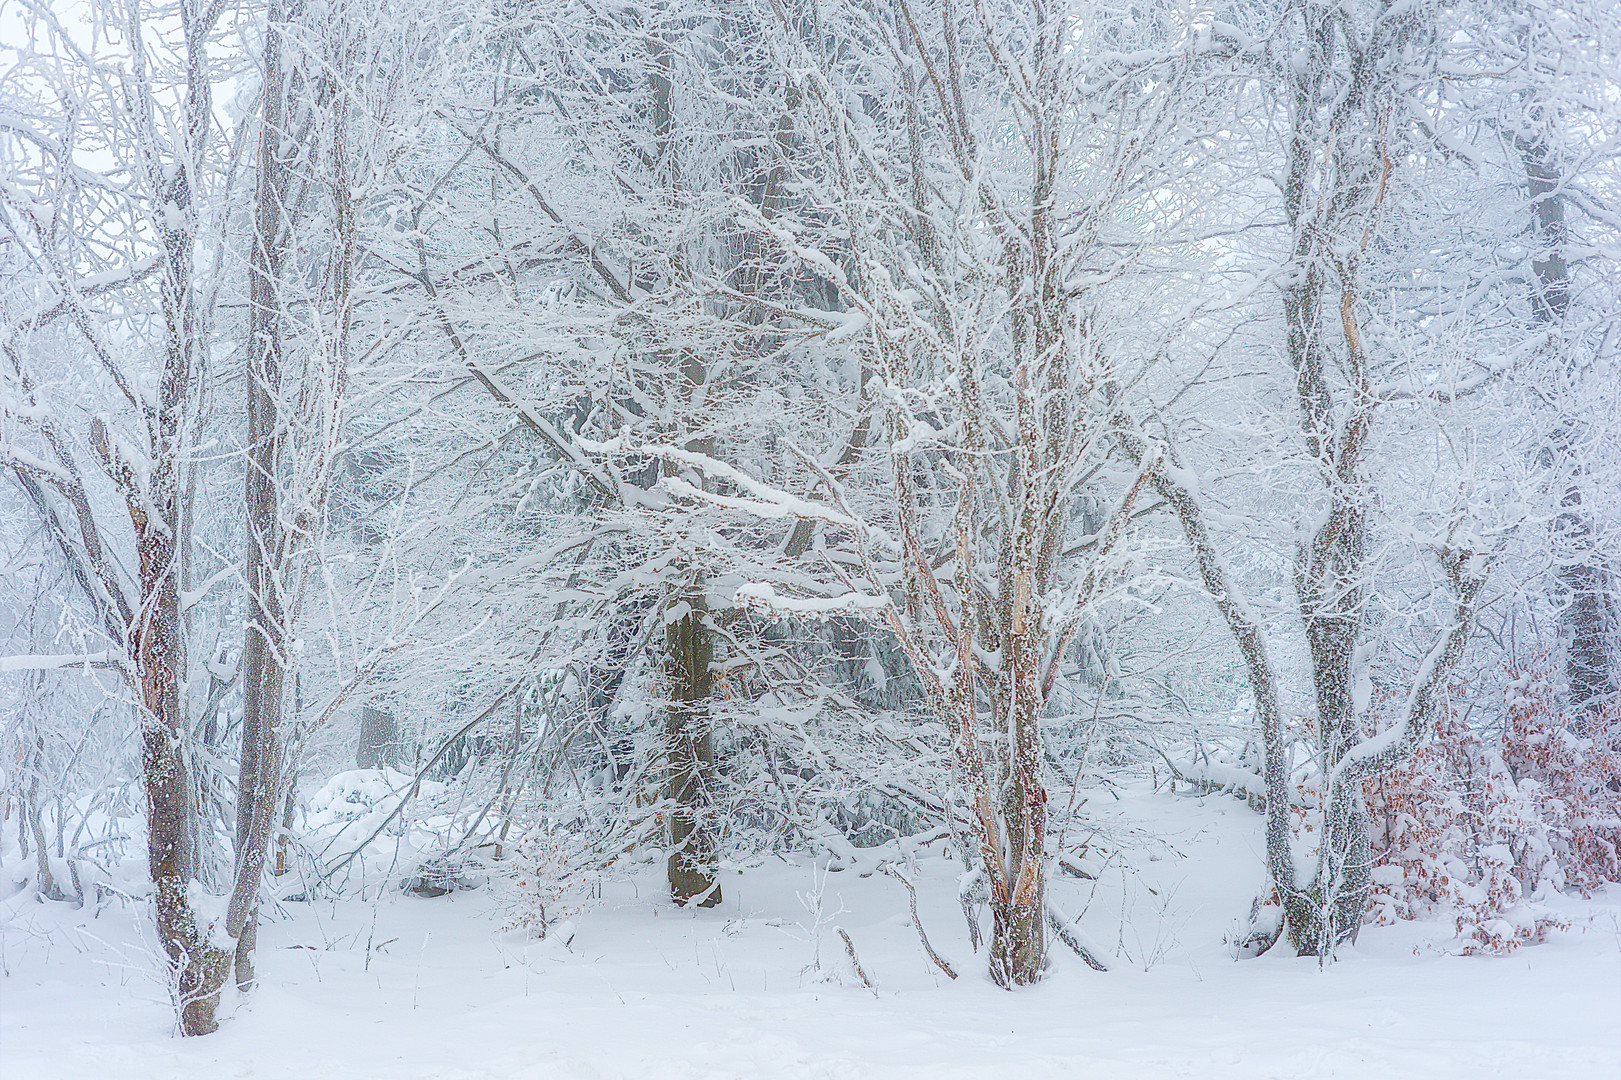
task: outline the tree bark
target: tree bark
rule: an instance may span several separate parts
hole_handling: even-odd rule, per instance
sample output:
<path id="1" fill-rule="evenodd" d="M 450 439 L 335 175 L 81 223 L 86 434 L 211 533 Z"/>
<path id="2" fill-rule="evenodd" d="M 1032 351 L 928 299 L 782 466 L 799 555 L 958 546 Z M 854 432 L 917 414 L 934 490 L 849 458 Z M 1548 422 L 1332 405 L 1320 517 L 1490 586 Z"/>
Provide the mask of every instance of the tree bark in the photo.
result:
<path id="1" fill-rule="evenodd" d="M 1204 513 L 1193 493 L 1173 480 L 1162 467 L 1153 472 L 1154 489 L 1170 506 L 1182 528 L 1205 589 L 1214 602 L 1237 645 L 1254 701 L 1263 752 L 1263 781 L 1266 799 L 1265 851 L 1269 875 L 1283 897 L 1282 883 L 1286 883 L 1292 896 L 1295 871 L 1290 839 L 1291 823 L 1289 776 L 1277 679 L 1266 644 L 1263 629 L 1233 581 L 1205 521 Z M 1173 448 L 1165 447 L 1165 464 L 1181 467 Z"/>
<path id="2" fill-rule="evenodd" d="M 395 766 L 398 724 L 393 710 L 369 702 L 361 709 L 359 740 L 356 755 L 356 766 L 362 769 L 376 769 Z"/>
<path id="3" fill-rule="evenodd" d="M 196 918 L 189 891 L 197 875 L 196 811 L 189 771 L 183 750 L 185 728 L 178 689 L 183 669 L 178 592 L 175 584 L 173 531 L 149 528 L 142 513 L 137 518 L 143 617 L 134 629 L 132 644 L 142 703 L 142 765 L 147 797 L 148 855 L 150 875 L 155 885 L 156 929 L 174 975 L 181 1034 L 189 1036 L 210 1033 L 219 1027 L 215 1015 L 230 956 L 205 935 Z M 155 478 L 154 491 L 162 490 Z"/>
<path id="4" fill-rule="evenodd" d="M 714 833 L 708 818 L 714 758 L 709 701 L 714 687 L 710 667 L 714 652 L 713 629 L 708 625 L 703 572 L 698 570 L 693 584 L 671 599 L 686 612 L 667 626 L 666 674 L 669 691 L 664 738 L 669 775 L 667 797 L 671 805 L 668 877 L 672 898 L 679 904 L 717 905 L 721 902 L 721 890 L 715 875 Z M 675 141 L 674 93 L 669 45 L 657 37 L 651 41 L 648 86 L 652 96 L 653 134 L 660 153 L 659 179 L 672 205 L 681 183 Z M 701 358 L 690 348 L 670 353 L 678 369 L 675 373 L 693 405 L 700 403 L 708 374 Z M 714 452 L 713 438 L 689 440 L 686 449 L 708 455 Z"/>
<path id="5" fill-rule="evenodd" d="M 712 689 L 713 632 L 705 625 L 707 613 L 702 576 L 678 598 L 687 610 L 668 624 L 666 671 L 669 693 L 664 739 L 669 771 L 668 789 L 671 852 L 668 861 L 668 879 L 672 898 L 680 905 L 717 906 L 723 898 L 716 876 L 714 835 L 708 817 L 714 760 L 709 708 Z"/>
<path id="6" fill-rule="evenodd" d="M 1434 694 L 1462 653 L 1479 584 L 1467 570 L 1468 556 L 1447 550 L 1441 556 L 1458 604 L 1422 671 L 1415 674 L 1397 742 L 1374 755 L 1364 750 L 1363 708 L 1357 693 L 1370 596 L 1369 513 L 1378 504 L 1367 464 L 1378 400 L 1363 331 L 1362 271 L 1402 149 L 1391 122 L 1393 78 L 1385 67 L 1399 58 L 1420 78 L 1429 59 L 1421 47 L 1428 29 L 1421 14 L 1411 12 L 1365 26 L 1323 8 L 1298 14 L 1306 62 L 1289 76 L 1290 127 L 1282 207 L 1291 232 L 1289 273 L 1282 288 L 1286 356 L 1291 369 L 1302 444 L 1321 486 L 1315 526 L 1294 552 L 1294 591 L 1309 653 L 1316 709 L 1317 761 L 1323 787 L 1316 867 L 1309 880 L 1301 880 L 1290 859 L 1270 859 L 1291 943 L 1299 954 L 1325 956 L 1358 934 L 1371 886 L 1372 857 L 1360 782 L 1413 752 L 1425 733 Z M 1268 772 L 1282 751 L 1280 725 L 1266 725 Z M 1269 799 L 1269 817 L 1287 812 Z"/>
<path id="7" fill-rule="evenodd" d="M 194 790 L 184 750 L 188 732 L 180 692 L 187 670 L 178 584 L 181 516 L 179 476 L 187 408 L 204 326 L 194 288 L 195 196 L 201 179 L 197 159 L 176 161 L 167 175 L 153 177 L 159 212 L 154 214 L 165 259 L 160 291 L 166 336 L 164 362 L 156 409 L 148 418 L 151 470 L 143 492 L 129 465 L 113 453 L 104 427 L 94 425 L 92 432 L 98 454 L 120 480 L 135 535 L 141 601 L 129 638 L 142 704 L 142 760 L 148 803 L 149 867 L 156 891 L 157 930 L 174 974 L 182 1035 L 203 1035 L 217 1029 L 216 1009 L 229 958 L 199 923 L 189 893 L 199 872 L 199 840 Z M 198 31 L 188 29 L 185 117 L 193 154 L 198 154 L 210 122 L 210 96 L 204 43 Z"/>

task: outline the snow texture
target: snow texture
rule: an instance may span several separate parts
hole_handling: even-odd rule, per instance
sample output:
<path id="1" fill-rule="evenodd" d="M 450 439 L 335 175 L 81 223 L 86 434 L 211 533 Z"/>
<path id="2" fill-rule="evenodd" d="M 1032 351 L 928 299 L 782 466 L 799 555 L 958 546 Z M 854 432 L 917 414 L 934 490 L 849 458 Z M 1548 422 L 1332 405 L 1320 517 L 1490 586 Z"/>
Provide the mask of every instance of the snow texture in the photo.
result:
<path id="1" fill-rule="evenodd" d="M 1144 786 L 1097 811 L 1119 835 L 1162 835 L 1093 863 L 1097 881 L 1055 878 L 1054 901 L 1110 953 L 1111 972 L 1097 974 L 1065 952 L 1040 988 L 1011 993 L 996 989 L 971 951 L 953 886 L 961 868 L 930 845 L 912 863 L 926 932 L 963 976 L 950 982 L 922 954 L 901 885 L 887 876 L 780 863 L 726 873 L 724 904 L 692 913 L 668 905 L 657 867 L 606 889 L 602 900 L 541 941 L 500 929 L 500 894 L 487 889 L 427 901 L 385 889 L 379 902 L 284 902 L 271 910 L 260 940 L 261 987 L 250 1001 L 229 1003 L 220 1033 L 188 1041 L 172 1038 L 173 1014 L 155 977 L 146 912 L 111 901 L 100 910 L 37 902 L 30 889 L 0 903 L 0 945 L 5 963 L 0 1049 L 6 1080 L 184 1080 L 226 1077 L 320 1077 L 324 1080 L 441 1080 L 887 1078 L 1171 1078 L 1603 1078 L 1621 1073 L 1621 891 L 1589 901 L 1561 900 L 1571 928 L 1509 958 L 1455 956 L 1449 926 L 1429 922 L 1370 928 L 1328 968 L 1275 951 L 1254 960 L 1233 962 L 1222 931 L 1260 887 L 1260 818 L 1233 798 L 1150 795 Z M 847 931 L 876 990 L 861 990 L 850 973 L 838 930 Z M 375 777 L 329 790 L 332 816 Z"/>

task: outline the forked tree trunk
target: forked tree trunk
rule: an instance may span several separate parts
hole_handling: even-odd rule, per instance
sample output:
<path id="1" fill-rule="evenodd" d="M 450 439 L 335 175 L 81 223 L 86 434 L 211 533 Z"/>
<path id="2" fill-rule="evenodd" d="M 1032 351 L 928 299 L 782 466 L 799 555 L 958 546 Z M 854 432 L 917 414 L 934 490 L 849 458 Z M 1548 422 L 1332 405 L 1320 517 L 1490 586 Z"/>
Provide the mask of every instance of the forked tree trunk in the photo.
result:
<path id="1" fill-rule="evenodd" d="M 117 165 L 133 229 L 104 243 L 152 244 L 162 255 L 152 264 L 157 277 L 161 369 L 149 391 L 135 392 L 149 360 L 115 356 L 103 346 L 128 337 L 113 331 L 105 340 L 81 325 L 130 406 L 145 445 L 133 455 L 109 432 L 105 413 L 95 412 L 89 423 L 89 444 L 103 472 L 124 499 L 135 558 L 114 559 L 104 538 L 123 534 L 98 518 L 70 446 L 48 417 L 38 420 L 59 467 L 50 482 L 72 508 L 78 536 L 70 540 L 64 522 L 33 477 L 13 469 L 109 637 L 125 649 L 124 674 L 138 697 L 142 778 L 146 801 L 148 860 L 153 883 L 155 923 L 183 1036 L 216 1030 L 215 1010 L 231 957 L 215 942 L 216 925 L 202 923 L 192 901 L 200 867 L 197 795 L 186 754 L 191 727 L 181 701 L 188 659 L 180 599 L 188 524 L 180 496 L 179 470 L 188 459 L 202 372 L 199 361 L 212 338 L 194 275 L 199 196 L 214 184 L 205 162 L 215 126 L 207 45 L 222 8 L 195 9 L 177 24 L 182 40 L 174 43 L 182 81 L 151 73 L 145 13 L 138 3 L 123 10 L 129 72 L 114 92 L 119 104 Z M 56 269 L 64 295 L 76 295 L 83 264 L 71 254 Z M 34 393 L 30 376 L 19 370 L 25 393 Z M 72 159 L 72 143 L 52 152 Z"/>
<path id="2" fill-rule="evenodd" d="M 1379 88 L 1369 81 L 1384 57 L 1403 55 L 1422 29 L 1393 20 L 1373 41 L 1379 55 L 1335 14 L 1302 12 L 1307 61 L 1290 79 L 1292 122 L 1283 187 L 1283 211 L 1293 234 L 1290 272 L 1281 291 L 1286 340 L 1303 445 L 1323 481 L 1319 519 L 1294 552 L 1294 592 L 1307 641 L 1315 695 L 1318 752 L 1325 797 L 1315 868 L 1302 873 L 1292 851 L 1289 761 L 1276 678 L 1260 624 L 1228 572 L 1173 448 L 1166 448 L 1165 468 L 1155 469 L 1154 485 L 1179 518 L 1204 585 L 1235 637 L 1255 700 L 1265 756 L 1267 864 L 1284 912 L 1288 940 L 1298 954 L 1325 956 L 1359 930 L 1371 885 L 1371 854 L 1361 782 L 1409 756 L 1424 738 L 1435 702 L 1466 643 L 1482 579 L 1469 552 L 1446 549 L 1440 555 L 1453 597 L 1450 616 L 1415 675 L 1393 740 L 1366 747 L 1356 692 L 1357 654 L 1365 636 L 1370 583 L 1368 512 L 1376 503 L 1366 471 L 1376 403 L 1361 328 L 1358 263 L 1369 244 L 1398 153 L 1388 150 L 1388 107 L 1372 99 Z M 1343 49 L 1356 53 L 1346 86 L 1324 86 L 1345 73 L 1331 58 Z M 1325 101 L 1334 101 L 1334 117 L 1321 116 Z"/>
<path id="3" fill-rule="evenodd" d="M 28 855 L 27 834 L 32 833 L 36 863 L 37 887 L 39 894 L 52 901 L 64 901 L 70 899 L 56 882 L 51 867 L 47 840 L 41 816 L 39 793 L 41 771 L 44 766 L 44 739 L 42 735 L 36 737 L 31 748 L 32 768 L 25 752 L 23 769 L 33 773 L 25 799 L 20 797 L 21 818 L 18 833 L 22 856 L 26 859 Z M 60 857 L 62 819 L 61 808 L 58 804 L 57 821 Z M 36 691 L 40 680 L 36 674 L 34 684 Z"/>
<path id="4" fill-rule="evenodd" d="M 1332 19 L 1303 15 L 1310 60 L 1291 88 L 1293 117 L 1283 194 L 1285 216 L 1292 231 L 1291 276 L 1282 291 L 1287 357 L 1293 372 L 1301 436 L 1312 462 L 1325 479 L 1321 523 L 1296 547 L 1293 584 L 1309 650 L 1315 695 L 1318 754 L 1326 788 L 1316 870 L 1310 879 L 1277 882 L 1291 943 L 1300 955 L 1327 955 L 1338 943 L 1356 937 L 1371 882 L 1371 858 L 1359 785 L 1336 777 L 1342 759 L 1363 738 L 1353 693 L 1355 656 L 1365 625 L 1368 593 L 1366 453 L 1373 412 L 1369 365 L 1357 326 L 1360 252 L 1368 247 L 1372 217 L 1383 200 L 1392 163 L 1382 153 L 1372 86 L 1364 63 L 1348 81 L 1334 120 L 1321 119 L 1323 85 L 1338 41 Z M 1337 250 L 1324 235 L 1324 218 L 1343 242 Z M 1351 384 L 1346 395 L 1333 379 L 1336 370 Z M 1318 176 L 1326 176 L 1327 195 L 1312 186 Z M 1331 311 L 1338 313 L 1339 333 L 1329 329 Z M 1347 29 L 1349 48 L 1364 48 Z M 1349 247 L 1360 233 L 1360 248 Z"/>

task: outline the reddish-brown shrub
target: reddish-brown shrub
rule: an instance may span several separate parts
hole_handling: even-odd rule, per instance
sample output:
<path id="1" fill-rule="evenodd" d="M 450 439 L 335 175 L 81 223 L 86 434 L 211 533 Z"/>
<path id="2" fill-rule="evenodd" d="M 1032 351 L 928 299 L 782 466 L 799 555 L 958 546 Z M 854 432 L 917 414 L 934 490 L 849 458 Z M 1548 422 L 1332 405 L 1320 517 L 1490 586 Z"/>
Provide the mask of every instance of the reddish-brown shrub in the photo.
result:
<path id="1" fill-rule="evenodd" d="M 1615 711 L 1580 718 L 1562 713 L 1556 705 L 1551 664 L 1544 655 L 1522 669 L 1509 670 L 1500 733 L 1471 724 L 1452 706 L 1439 710 L 1430 739 L 1408 762 L 1364 784 L 1375 858 L 1369 918 L 1376 923 L 1450 915 L 1468 951 L 1501 953 L 1540 939 L 1561 922 L 1536 902 L 1550 891 L 1570 887 L 1588 891 L 1607 881 L 1621 880 L 1621 751 L 1621 725 Z"/>
<path id="2" fill-rule="evenodd" d="M 1514 780 L 1534 804 L 1544 824 L 1561 879 L 1557 884 L 1588 892 L 1604 883 L 1621 880 L 1621 711 L 1613 707 L 1595 714 L 1579 715 L 1560 711 L 1555 700 L 1552 665 L 1544 658 L 1510 674 L 1512 679 L 1505 693 L 1506 726 L 1501 741 L 1501 755 Z"/>

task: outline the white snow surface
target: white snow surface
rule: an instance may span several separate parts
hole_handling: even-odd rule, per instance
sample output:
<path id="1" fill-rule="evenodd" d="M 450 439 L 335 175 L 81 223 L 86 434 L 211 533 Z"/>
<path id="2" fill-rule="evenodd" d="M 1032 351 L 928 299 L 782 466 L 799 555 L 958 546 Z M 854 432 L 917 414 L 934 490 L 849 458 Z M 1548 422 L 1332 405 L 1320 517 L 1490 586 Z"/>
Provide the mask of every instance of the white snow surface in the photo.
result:
<path id="1" fill-rule="evenodd" d="M 724 904 L 701 912 L 675 909 L 663 897 L 658 865 L 605 888 L 602 901 L 572 916 L 570 945 L 502 930 L 504 907 L 498 887 L 424 900 L 388 889 L 372 899 L 281 903 L 260 932 L 260 988 L 247 1000 L 228 999 L 221 1031 L 209 1037 L 179 1040 L 154 967 L 145 911 L 114 902 L 98 915 L 19 892 L 0 904 L 0 1075 L 7 1080 L 221 1080 L 238 1077 L 337 1080 L 608 1080 L 775 1080 L 781 1078 L 1280 1078 L 1608 1080 L 1621 1076 L 1621 888 L 1593 900 L 1561 900 L 1570 929 L 1506 958 L 1454 956 L 1448 927 L 1430 923 L 1371 928 L 1330 967 L 1275 953 L 1234 962 L 1222 938 L 1261 884 L 1259 817 L 1228 796 L 1182 797 L 1140 790 L 1093 796 L 1086 809 L 1116 843 L 1112 854 L 1082 864 L 1103 869 L 1097 882 L 1054 875 L 1053 895 L 1094 943 L 1117 952 L 1103 974 L 1059 950 L 1049 979 L 1037 988 L 1005 993 L 985 977 L 983 955 L 973 956 L 955 894 L 961 868 L 932 845 L 911 866 L 929 939 L 964 974 L 952 983 L 928 962 L 910 925 L 905 890 L 892 878 L 776 861 L 723 876 Z M 861 989 L 846 967 L 836 929 L 848 931 L 877 990 Z M 801 901 L 822 885 L 821 920 Z"/>

